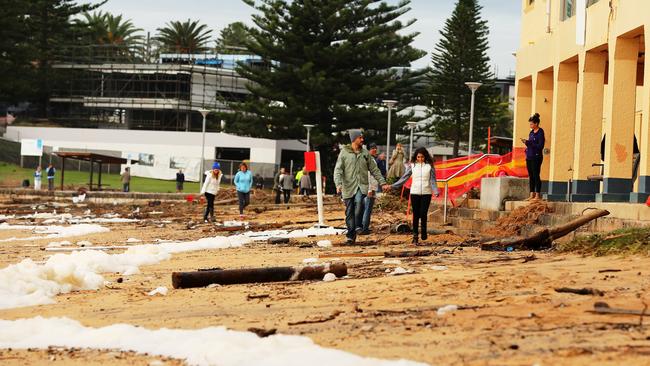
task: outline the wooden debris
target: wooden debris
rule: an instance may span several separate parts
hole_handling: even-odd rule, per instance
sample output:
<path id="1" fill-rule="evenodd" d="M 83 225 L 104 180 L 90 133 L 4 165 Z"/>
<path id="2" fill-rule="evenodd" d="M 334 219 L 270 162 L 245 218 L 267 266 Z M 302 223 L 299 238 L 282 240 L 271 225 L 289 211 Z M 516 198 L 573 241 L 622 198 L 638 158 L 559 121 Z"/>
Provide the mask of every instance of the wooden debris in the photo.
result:
<path id="1" fill-rule="evenodd" d="M 536 260 L 538 258 L 534 255 L 527 255 L 525 256 L 503 256 L 488 260 L 486 260 L 478 262 L 479 263 L 493 263 L 500 262 L 513 261 L 524 260 L 520 263 L 525 263 Z"/>
<path id="2" fill-rule="evenodd" d="M 562 237 L 568 234 L 591 221 L 601 217 L 609 215 L 609 212 L 605 210 L 594 210 L 582 216 L 565 224 L 556 226 L 549 228 L 542 228 L 527 237 L 516 237 L 490 241 L 480 245 L 482 250 L 502 251 L 511 250 L 537 250 L 550 248 L 553 241 Z"/>
<path id="3" fill-rule="evenodd" d="M 294 322 L 288 322 L 288 325 L 291 326 L 297 325 L 308 324 L 323 323 L 328 321 L 333 320 L 341 314 L 342 312 L 337 310 L 333 312 L 330 316 L 324 318 L 308 319 L 300 321 Z"/>
<path id="4" fill-rule="evenodd" d="M 564 287 L 560 288 L 555 288 L 555 291 L 559 293 L 569 293 L 581 295 L 591 295 L 604 296 L 604 292 L 600 290 L 592 288 L 581 288 L 577 289 L 571 288 Z"/>
<path id="5" fill-rule="evenodd" d="M 642 318 L 645 316 L 650 316 L 650 313 L 646 312 L 648 306 L 645 306 L 643 310 L 638 310 L 618 308 L 614 308 L 610 307 L 607 303 L 603 302 L 596 302 L 594 305 L 594 310 L 589 310 L 586 312 L 597 314 L 603 314 L 626 315 L 639 316 Z"/>
<path id="6" fill-rule="evenodd" d="M 258 337 L 263 338 L 273 335 L 277 333 L 277 329 L 276 328 L 268 329 L 258 328 L 252 327 L 247 329 L 250 332 L 255 333 Z"/>
<path id="7" fill-rule="evenodd" d="M 256 295 L 252 294 L 248 294 L 247 296 L 247 300 L 258 299 L 270 298 L 270 294 L 260 294 Z"/>
<path id="8" fill-rule="evenodd" d="M 175 289 L 184 288 L 204 287 L 213 284 L 225 285 L 251 283 L 279 282 L 284 281 L 315 280 L 322 280 L 326 273 L 334 273 L 338 278 L 347 275 L 347 267 L 345 263 L 336 263 L 316 266 L 296 267 L 276 267 L 241 269 L 187 272 L 172 272 L 172 284 Z"/>
<path id="9" fill-rule="evenodd" d="M 599 270 L 598 273 L 605 273 L 616 272 L 620 272 L 623 270 L 617 269 L 602 269 L 604 270 Z"/>
<path id="10" fill-rule="evenodd" d="M 282 244 L 289 243 L 291 239 L 287 238 L 277 237 L 272 237 L 267 240 L 267 243 L 272 244 Z"/>

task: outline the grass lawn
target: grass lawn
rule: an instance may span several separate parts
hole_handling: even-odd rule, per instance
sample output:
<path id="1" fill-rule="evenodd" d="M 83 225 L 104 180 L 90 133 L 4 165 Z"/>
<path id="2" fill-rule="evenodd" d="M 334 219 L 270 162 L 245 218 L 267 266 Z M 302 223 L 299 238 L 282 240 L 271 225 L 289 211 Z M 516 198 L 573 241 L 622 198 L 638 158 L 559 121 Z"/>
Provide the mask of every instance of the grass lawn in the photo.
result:
<path id="1" fill-rule="evenodd" d="M 0 186 L 5 187 L 20 187 L 23 180 L 30 179 L 30 186 L 33 187 L 33 174 L 34 170 L 30 168 L 21 168 L 17 165 L 10 164 L 5 162 L 0 162 Z M 140 192 L 171 193 L 175 192 L 175 181 L 136 177 L 132 176 L 130 188 L 131 192 Z M 89 172 L 70 170 L 66 169 L 65 176 L 65 185 L 67 189 L 70 186 L 79 187 L 83 186 L 87 188 L 89 180 Z M 122 190 L 122 186 L 119 174 L 102 174 L 102 185 L 109 185 L 104 188 L 110 190 Z M 185 182 L 184 187 L 184 191 L 190 193 L 198 193 L 200 185 L 196 182 Z M 55 181 L 55 187 L 57 191 L 60 187 L 60 170 L 57 170 Z M 43 170 L 42 189 L 47 189 L 47 182 L 45 169 Z M 97 171 L 93 177 L 94 184 L 97 184 Z"/>

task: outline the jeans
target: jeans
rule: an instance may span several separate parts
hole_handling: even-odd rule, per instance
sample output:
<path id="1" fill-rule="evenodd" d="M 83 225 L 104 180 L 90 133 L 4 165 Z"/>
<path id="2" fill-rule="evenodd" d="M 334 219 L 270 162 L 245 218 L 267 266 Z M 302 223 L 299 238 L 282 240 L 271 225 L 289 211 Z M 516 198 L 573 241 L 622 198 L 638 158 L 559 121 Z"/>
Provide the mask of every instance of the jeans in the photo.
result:
<path id="1" fill-rule="evenodd" d="M 282 191 L 280 189 L 276 189 L 275 191 L 276 193 L 275 200 L 275 204 L 280 204 L 281 202 L 281 197 Z"/>
<path id="2" fill-rule="evenodd" d="M 418 237 L 419 223 L 421 226 L 421 236 L 422 240 L 427 240 L 427 217 L 430 204 L 432 196 L 431 194 L 423 195 L 416 195 L 412 194 L 410 197 L 413 211 L 413 220 L 412 225 L 413 235 L 414 239 Z"/>
<path id="3" fill-rule="evenodd" d="M 361 231 L 366 232 L 370 231 L 369 230 L 371 219 L 372 212 L 376 197 L 376 196 L 373 195 L 372 197 L 368 196 L 365 197 L 363 202 L 364 204 L 364 209 L 362 221 L 361 226 Z"/>
<path id="4" fill-rule="evenodd" d="M 247 207 L 250 203 L 250 192 L 245 193 L 237 191 L 237 193 L 239 201 L 239 207 L 240 215 L 243 215 L 243 211 L 245 207 Z"/>
<path id="5" fill-rule="evenodd" d="M 532 192 L 541 193 L 541 177 L 540 179 L 541 166 L 543 161 L 543 157 L 539 157 L 532 159 L 526 159 L 526 164 L 528 172 L 529 178 L 529 187 L 531 194 Z"/>
<path id="6" fill-rule="evenodd" d="M 284 189 L 283 191 L 284 203 L 287 204 L 289 203 L 291 195 L 291 189 Z"/>
<path id="7" fill-rule="evenodd" d="M 123 192 L 129 192 L 130 190 L 130 183 L 123 183 Z"/>
<path id="8" fill-rule="evenodd" d="M 348 239 L 355 240 L 356 238 L 356 228 L 361 226 L 363 219 L 364 211 L 363 202 L 366 195 L 363 194 L 359 188 L 353 197 L 344 200 L 346 208 L 346 222 L 347 232 L 346 236 Z"/>
<path id="9" fill-rule="evenodd" d="M 50 191 L 54 190 L 54 180 L 53 178 L 51 179 L 48 178 L 48 190 Z"/>
<path id="10" fill-rule="evenodd" d="M 215 195 L 206 192 L 205 195 L 207 204 L 205 209 L 204 216 L 204 220 L 207 220 L 209 215 L 213 220 L 214 216 L 214 207 Z"/>

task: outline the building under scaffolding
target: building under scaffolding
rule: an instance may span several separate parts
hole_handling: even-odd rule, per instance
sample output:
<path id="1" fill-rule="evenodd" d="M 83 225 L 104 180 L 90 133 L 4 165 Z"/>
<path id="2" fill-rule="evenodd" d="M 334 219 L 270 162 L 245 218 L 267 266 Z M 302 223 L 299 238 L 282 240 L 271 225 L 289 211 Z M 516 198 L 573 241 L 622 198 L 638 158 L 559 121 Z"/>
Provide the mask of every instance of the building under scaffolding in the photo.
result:
<path id="1" fill-rule="evenodd" d="M 67 127 L 86 127 L 184 131 L 200 129 L 202 118 L 198 110 L 204 108 L 216 111 L 229 111 L 229 103 L 243 100 L 249 92 L 246 88 L 247 80 L 239 76 L 234 67 L 239 62 L 265 67 L 258 56 L 207 54 L 161 54 L 157 58 L 136 56 L 137 51 L 96 46 L 71 48 L 65 52 L 53 66 L 60 79 L 53 88 L 50 100 L 53 120 Z"/>

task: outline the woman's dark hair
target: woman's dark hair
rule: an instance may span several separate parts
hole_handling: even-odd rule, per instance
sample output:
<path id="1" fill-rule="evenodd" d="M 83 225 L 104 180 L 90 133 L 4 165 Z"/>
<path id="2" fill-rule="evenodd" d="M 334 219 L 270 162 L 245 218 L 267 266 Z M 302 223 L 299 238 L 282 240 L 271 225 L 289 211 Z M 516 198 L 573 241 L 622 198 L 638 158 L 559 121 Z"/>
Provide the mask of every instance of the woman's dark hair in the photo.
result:
<path id="1" fill-rule="evenodd" d="M 534 115 L 529 118 L 529 122 L 532 122 L 538 124 L 540 123 L 540 117 L 539 113 L 535 113 Z"/>
<path id="2" fill-rule="evenodd" d="M 423 147 L 416 149 L 412 156 L 411 161 L 414 164 L 417 160 L 417 155 L 421 153 L 424 157 L 426 163 L 430 164 L 434 164 L 434 161 L 427 149 Z"/>

